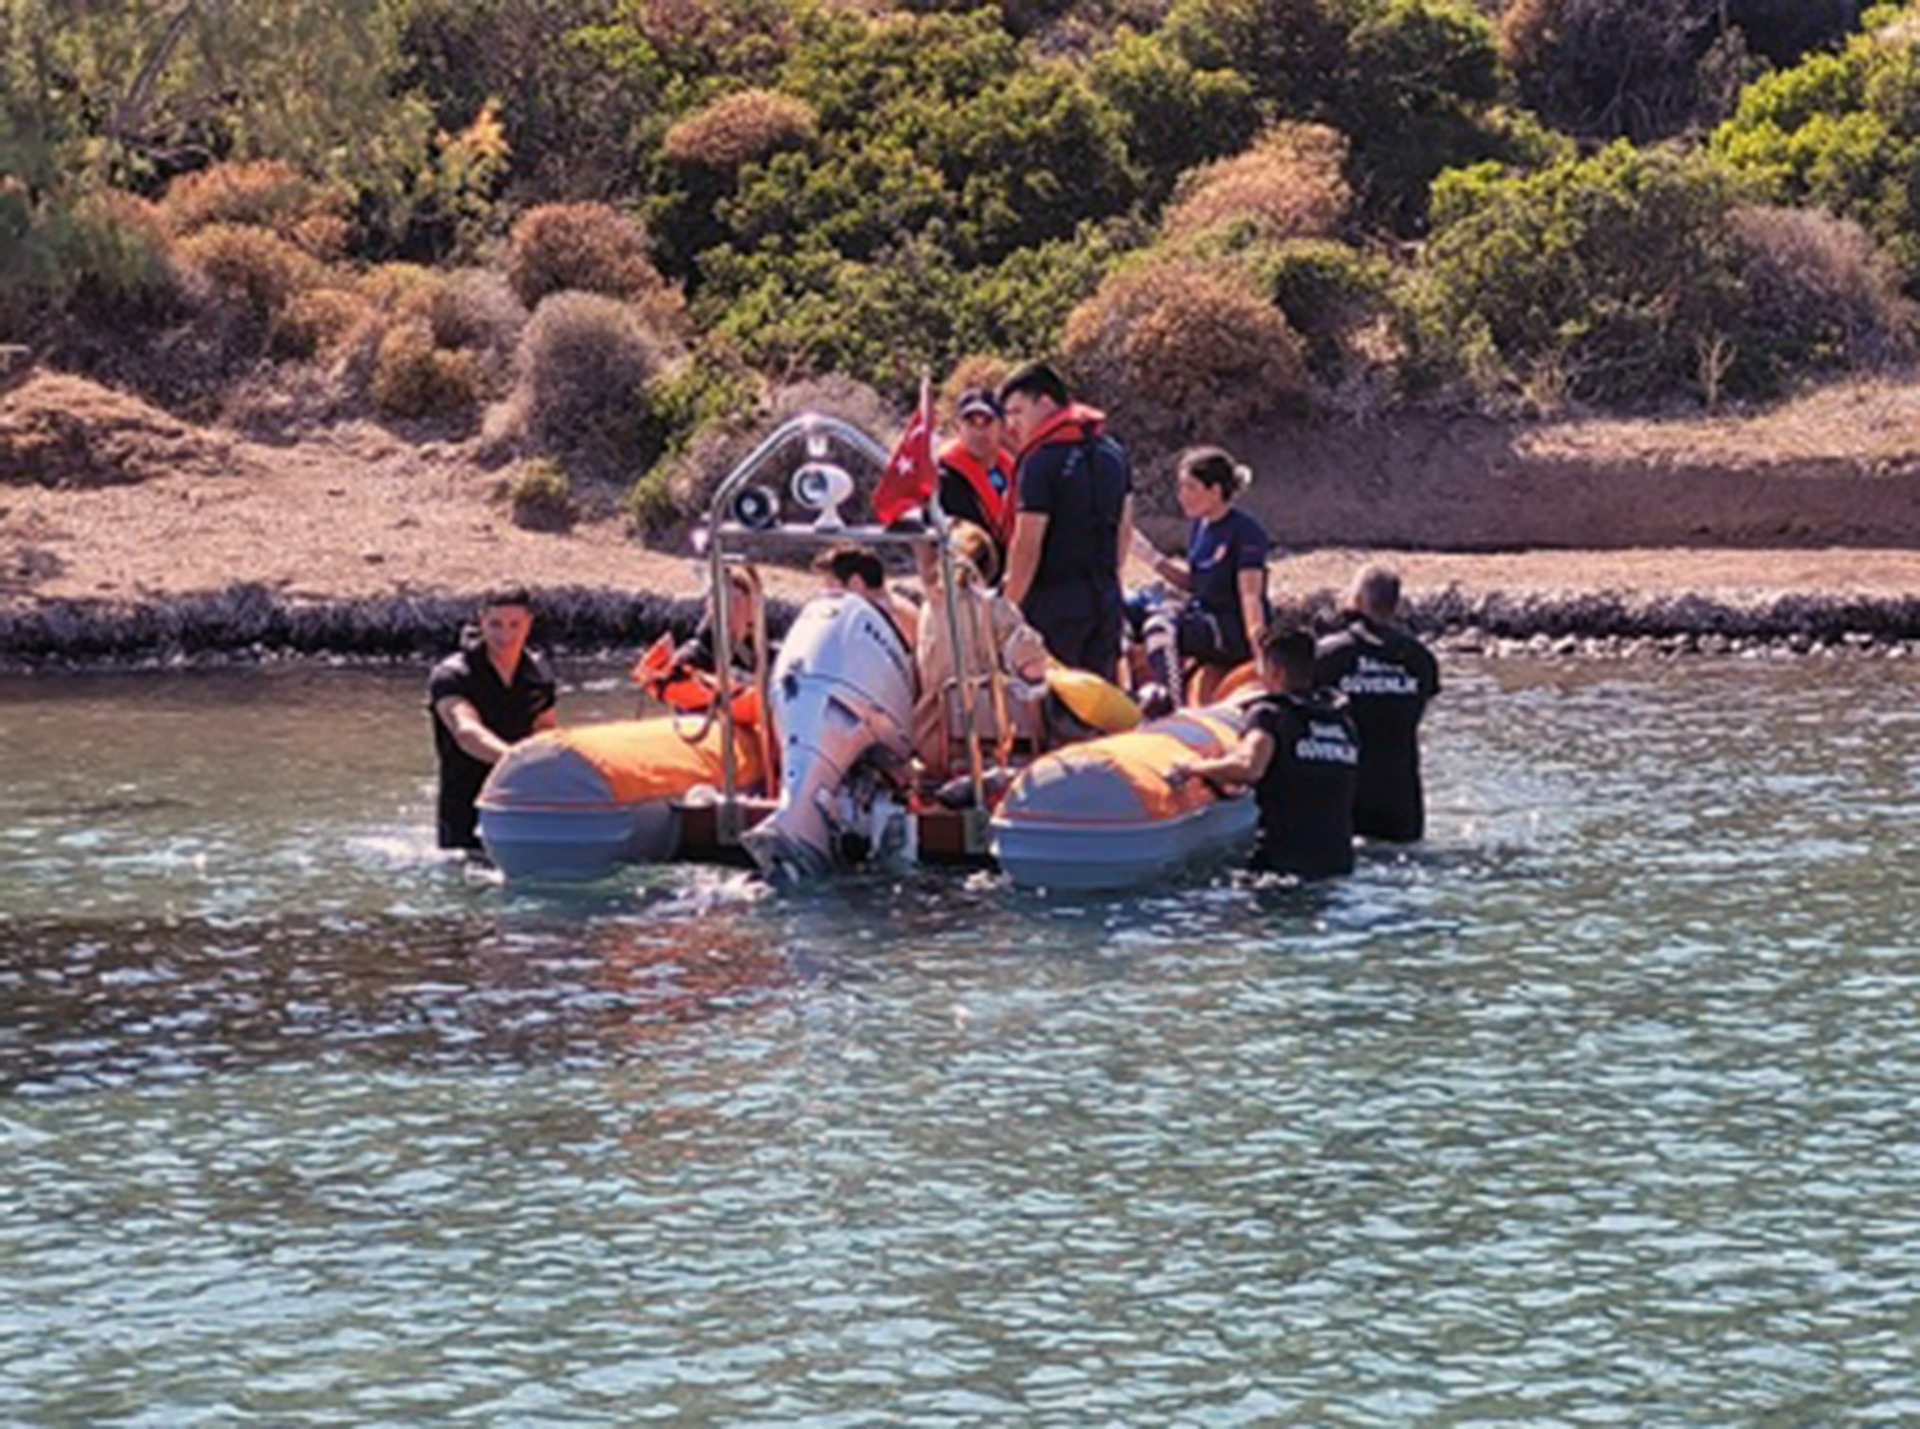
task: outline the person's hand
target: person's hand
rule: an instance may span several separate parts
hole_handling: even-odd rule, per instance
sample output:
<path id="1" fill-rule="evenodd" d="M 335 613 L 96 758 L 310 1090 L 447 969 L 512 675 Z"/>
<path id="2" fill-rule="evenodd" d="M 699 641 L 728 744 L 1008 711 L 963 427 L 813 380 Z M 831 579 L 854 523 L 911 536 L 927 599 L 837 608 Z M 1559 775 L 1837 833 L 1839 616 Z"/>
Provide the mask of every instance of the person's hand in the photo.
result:
<path id="1" fill-rule="evenodd" d="M 1165 778 L 1167 783 L 1170 787 L 1178 788 L 1193 777 L 1193 767 L 1188 761 L 1178 761 L 1166 770 Z"/>

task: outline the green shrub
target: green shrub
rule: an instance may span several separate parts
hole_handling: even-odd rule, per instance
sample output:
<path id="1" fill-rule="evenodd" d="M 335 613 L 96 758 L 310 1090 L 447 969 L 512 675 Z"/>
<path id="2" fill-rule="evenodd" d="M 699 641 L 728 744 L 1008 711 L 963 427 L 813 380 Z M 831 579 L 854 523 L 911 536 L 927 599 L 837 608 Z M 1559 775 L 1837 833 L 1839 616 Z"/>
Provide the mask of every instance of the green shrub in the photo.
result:
<path id="1" fill-rule="evenodd" d="M 564 531 L 571 528 L 578 516 L 570 478 L 557 462 L 547 458 L 537 458 L 526 462 L 507 488 L 511 517 L 515 525 L 527 529 L 545 531 Z"/>
<path id="2" fill-rule="evenodd" d="M 751 89 L 728 94 L 676 122 L 666 133 L 662 146 L 664 156 L 673 162 L 731 172 L 748 162 L 763 160 L 783 150 L 804 148 L 815 136 L 819 122 L 812 108 L 801 99 L 771 91 Z"/>
<path id="3" fill-rule="evenodd" d="M 726 250 L 710 255 L 711 288 L 706 300 L 718 311 L 711 330 L 736 346 L 746 360 L 762 370 L 793 378 L 840 373 L 898 395 L 917 389 L 920 374 L 941 366 L 951 348 L 954 319 L 964 285 L 951 257 L 929 238 L 910 239 L 864 263 L 845 258 L 815 240 L 794 254 L 764 254 L 745 259 Z"/>
<path id="4" fill-rule="evenodd" d="M 1396 366 L 1403 344 L 1404 315 L 1398 310 L 1391 264 L 1345 244 L 1329 240 L 1297 240 L 1245 255 L 1243 260 L 1303 342 L 1307 367 L 1316 380 L 1333 390 L 1366 371 L 1377 372 L 1382 365 Z"/>
<path id="5" fill-rule="evenodd" d="M 1739 301 L 1726 224 L 1737 190 L 1727 171 L 1702 157 L 1640 150 L 1620 142 L 1587 159 L 1553 165 L 1539 173 L 1510 178 L 1487 166 L 1445 174 L 1435 188 L 1434 233 L 1424 255 L 1441 325 L 1464 334 L 1479 332 L 1524 385 L 1538 374 L 1574 398 L 1613 401 L 1657 397 L 1692 380 L 1698 343 L 1725 329 Z"/>
<path id="6" fill-rule="evenodd" d="M 100 327 L 143 326 L 179 317 L 189 306 L 189 283 L 162 218 L 151 203 L 125 192 L 106 190 L 80 198 L 69 211 L 57 248 L 72 306 L 85 321 Z"/>
<path id="7" fill-rule="evenodd" d="M 390 329 L 379 342 L 369 386 L 369 397 L 380 414 L 392 418 L 470 418 L 476 413 L 480 394 L 480 378 L 473 355 L 437 347 L 426 324 L 409 322 Z"/>
<path id="8" fill-rule="evenodd" d="M 1795 68 L 1763 77 L 1744 90 L 1734 116 L 1711 135 L 1710 150 L 1748 180 L 1766 202 L 1790 206 L 1818 206 L 1859 222 L 1896 258 L 1910 293 L 1920 290 L 1920 36 L 1909 22 L 1853 38 L 1841 53 L 1816 55 Z"/>
<path id="9" fill-rule="evenodd" d="M 646 233 L 636 221 L 601 203 L 544 204 L 528 210 L 514 223 L 509 236 L 507 275 L 516 294 L 528 308 L 534 308 L 548 295 L 567 290 L 595 293 L 619 299 L 636 299 L 665 286 L 648 256 Z"/>
<path id="10" fill-rule="evenodd" d="M 276 161 L 225 162 L 176 178 L 167 188 L 160 209 L 175 234 L 187 235 L 218 224 L 264 229 L 323 259 L 339 255 L 346 240 L 346 194 L 338 187 L 316 183 L 290 165 Z"/>
<path id="11" fill-rule="evenodd" d="M 275 317 L 295 293 L 326 284 L 327 269 L 303 248 L 263 228 L 216 223 L 194 231 L 178 241 L 177 251 L 183 260 L 204 275 L 213 288 L 262 321 Z"/>
<path id="12" fill-rule="evenodd" d="M 647 386 L 665 370 L 671 353 L 667 341 L 646 327 L 633 307 L 597 293 L 561 292 L 549 297 L 537 307 L 521 338 L 517 361 L 518 380 L 513 400 L 523 432 L 548 451 L 579 455 L 586 461 L 629 476 L 653 464 L 661 440 L 646 403 Z"/>
<path id="13" fill-rule="evenodd" d="M 1524 101 L 1550 122 L 1582 137 L 1650 139 L 1671 134 L 1726 112 L 1720 108 L 1748 53 L 1760 53 L 1776 64 L 1793 64 L 1809 51 L 1838 41 L 1851 29 L 1860 7 L 1858 0 L 1673 0 L 1659 5 L 1640 0 L 1511 0 L 1499 20 L 1500 47 Z"/>
<path id="14" fill-rule="evenodd" d="M 1122 117 L 1123 137 L 1130 160 L 1141 169 L 1146 196 L 1153 204 L 1163 203 L 1181 174 L 1199 164 L 1241 151 L 1253 138 L 1259 121 L 1252 84 L 1233 70 L 1197 68 L 1162 38 L 1123 31 L 1114 45 L 1095 56 L 1090 74 L 1095 93 Z"/>
<path id="15" fill-rule="evenodd" d="M 1062 349 L 1066 362 L 1089 397 L 1114 408 L 1128 436 L 1162 448 L 1199 440 L 1213 440 L 1283 412 L 1301 410 L 1306 398 L 1304 358 L 1299 336 L 1241 270 L 1200 266 L 1170 255 L 1155 253 L 1118 270 L 1067 320 Z"/>
<path id="16" fill-rule="evenodd" d="M 990 269 L 976 269 L 966 275 L 952 310 L 952 340 L 942 356 L 963 352 L 1030 353 L 1056 351 L 1068 313 L 1093 294 L 1123 253 L 1142 244 L 1145 235 L 1138 227 L 1122 221 L 1100 225 L 1084 223 L 1073 236 L 1016 250 Z"/>

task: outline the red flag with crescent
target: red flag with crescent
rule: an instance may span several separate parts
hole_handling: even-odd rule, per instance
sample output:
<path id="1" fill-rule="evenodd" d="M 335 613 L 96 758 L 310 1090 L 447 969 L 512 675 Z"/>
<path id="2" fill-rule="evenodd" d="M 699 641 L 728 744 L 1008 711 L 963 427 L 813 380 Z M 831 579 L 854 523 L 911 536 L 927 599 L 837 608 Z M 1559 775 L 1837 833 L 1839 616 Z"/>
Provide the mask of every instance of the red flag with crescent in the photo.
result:
<path id="1" fill-rule="evenodd" d="M 879 523 L 886 526 L 929 500 L 937 487 L 937 471 L 933 449 L 934 428 L 930 384 L 923 378 L 919 404 L 893 451 L 873 497 L 874 512 Z"/>

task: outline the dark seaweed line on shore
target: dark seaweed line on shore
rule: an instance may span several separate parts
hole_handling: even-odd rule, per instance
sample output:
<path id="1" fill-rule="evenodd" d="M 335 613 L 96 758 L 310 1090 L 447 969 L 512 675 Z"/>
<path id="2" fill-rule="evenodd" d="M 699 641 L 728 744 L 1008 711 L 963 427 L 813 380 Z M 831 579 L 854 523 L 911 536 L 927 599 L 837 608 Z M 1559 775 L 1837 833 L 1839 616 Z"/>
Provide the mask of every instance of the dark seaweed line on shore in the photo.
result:
<path id="1" fill-rule="evenodd" d="M 417 659 L 449 650 L 475 607 L 473 594 L 401 594 L 327 601 L 285 597 L 260 584 L 236 584 L 218 592 L 131 601 L 73 599 L 0 606 L 0 663 L 16 669 L 189 662 L 291 656 Z M 1884 598 L 1787 592 L 1738 602 L 1698 595 L 1648 596 L 1616 593 L 1466 592 L 1456 588 L 1408 600 L 1408 615 L 1417 630 L 1467 650 L 1484 641 L 1656 642 L 1664 648 L 1709 650 L 1759 643 L 1805 648 L 1836 645 L 1897 645 L 1920 640 L 1920 595 Z M 539 644 L 560 653 L 634 649 L 666 631 L 687 635 L 700 618 L 700 599 L 579 587 L 538 589 Z M 1291 599 L 1290 610 L 1326 624 L 1336 609 L 1335 593 L 1324 590 Z M 791 604 L 774 600 L 768 614 L 776 633 L 791 619 Z"/>

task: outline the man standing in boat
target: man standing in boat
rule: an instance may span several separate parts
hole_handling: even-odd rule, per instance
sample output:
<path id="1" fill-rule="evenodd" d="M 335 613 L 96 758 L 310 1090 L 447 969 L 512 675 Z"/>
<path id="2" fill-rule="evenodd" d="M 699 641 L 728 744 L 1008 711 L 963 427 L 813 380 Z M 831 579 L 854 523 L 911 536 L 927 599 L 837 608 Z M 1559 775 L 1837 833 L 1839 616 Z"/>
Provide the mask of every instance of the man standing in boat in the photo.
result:
<path id="1" fill-rule="evenodd" d="M 1351 873 L 1354 866 L 1353 833 L 1354 792 L 1360 756 L 1359 735 L 1345 699 L 1338 691 L 1315 686 L 1315 641 L 1305 630 L 1272 628 L 1265 640 L 1261 670 L 1267 694 L 1251 704 L 1247 729 L 1233 750 L 1215 758 L 1177 761 L 1167 772 L 1170 785 L 1196 776 L 1227 785 L 1252 786 L 1259 806 L 1259 834 L 1253 861 L 1254 868 L 1314 879 Z"/>
<path id="2" fill-rule="evenodd" d="M 526 648 L 533 620 L 532 602 L 526 590 L 517 588 L 487 594 L 477 612 L 477 625 L 464 633 L 460 649 L 434 667 L 429 680 L 429 703 L 439 769 L 438 842 L 443 849 L 479 849 L 475 802 L 491 769 L 517 741 L 556 725 L 556 683 L 542 656 Z"/>
<path id="3" fill-rule="evenodd" d="M 1132 536 L 1131 467 L 1125 448 L 1105 431 L 1104 413 L 1071 401 L 1061 376 L 1046 363 L 1031 362 L 1015 370 L 998 390 L 1009 436 L 1019 455 L 1016 483 L 1017 503 L 1008 557 L 1005 593 L 1015 601 L 1058 661 L 1114 681 L 1118 676 L 1124 608 L 1119 574 Z"/>
<path id="4" fill-rule="evenodd" d="M 1396 571 L 1371 564 L 1359 573 L 1349 599 L 1346 628 L 1320 642 L 1316 667 L 1316 680 L 1346 694 L 1360 733 L 1361 753 L 1354 815 L 1355 831 L 1364 837 L 1395 842 L 1414 842 L 1424 834 L 1424 802 L 1417 730 L 1427 705 L 1440 689 L 1437 661 L 1427 647 L 1397 622 L 1401 583 Z"/>
<path id="5" fill-rule="evenodd" d="M 1005 435 L 1004 412 L 995 393 L 983 386 L 964 390 L 955 408 L 960 432 L 937 454 L 938 494 L 941 508 L 950 520 L 970 522 L 988 535 L 993 544 L 992 563 L 996 570 L 1004 569 L 1015 516 L 1014 459 L 1003 445 Z"/>

